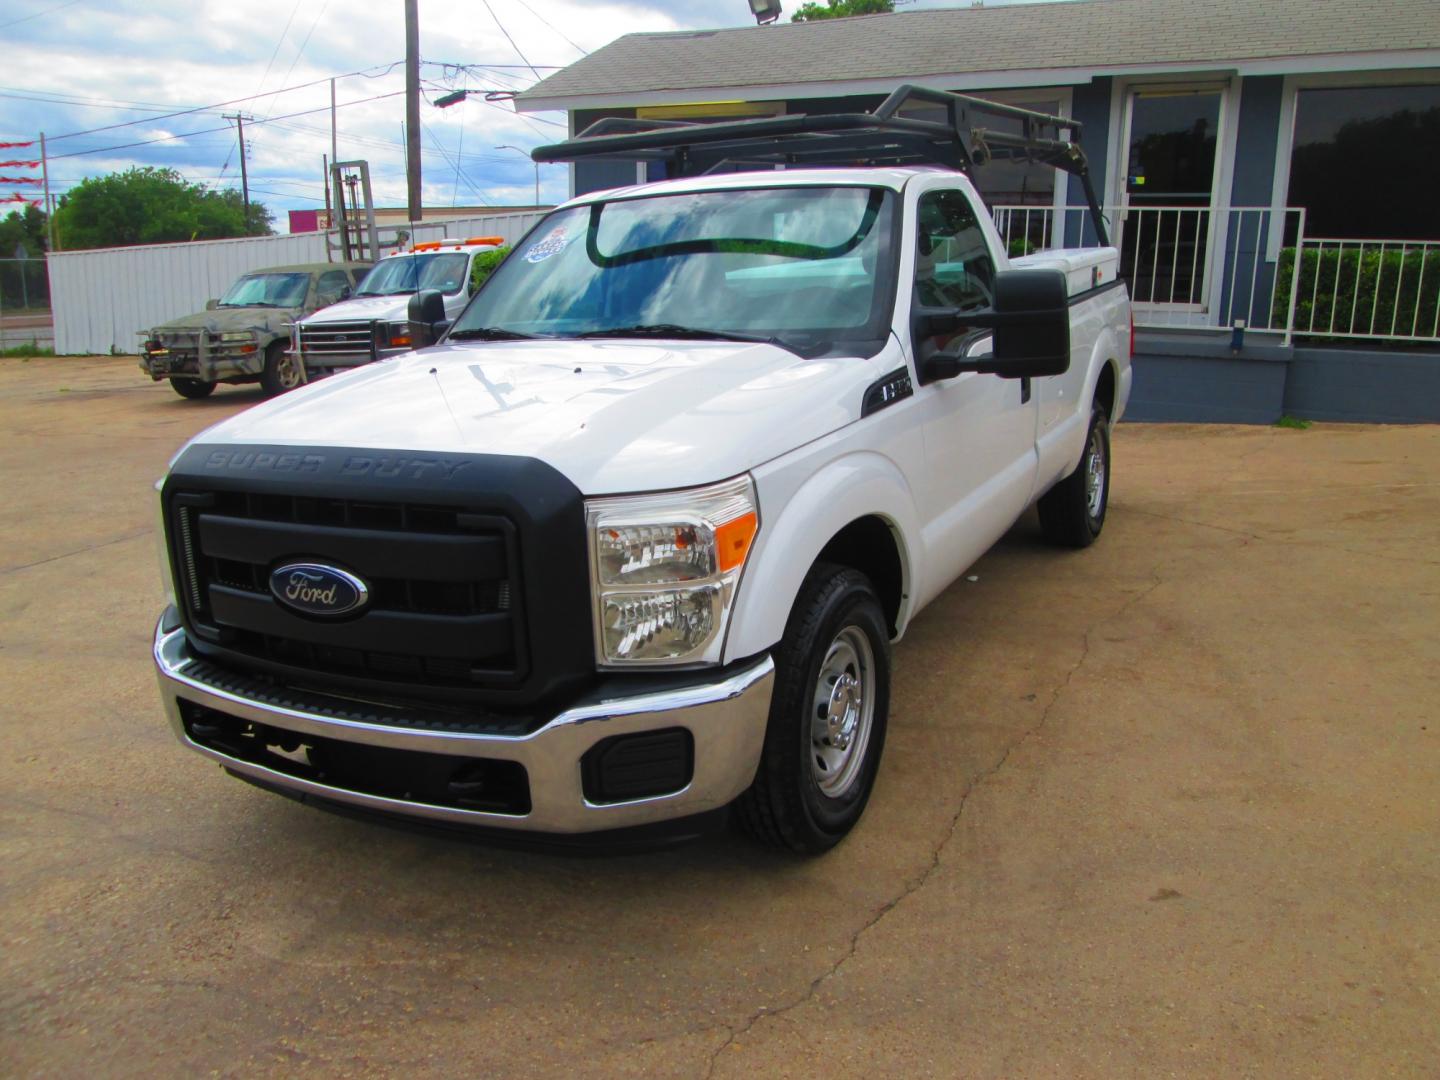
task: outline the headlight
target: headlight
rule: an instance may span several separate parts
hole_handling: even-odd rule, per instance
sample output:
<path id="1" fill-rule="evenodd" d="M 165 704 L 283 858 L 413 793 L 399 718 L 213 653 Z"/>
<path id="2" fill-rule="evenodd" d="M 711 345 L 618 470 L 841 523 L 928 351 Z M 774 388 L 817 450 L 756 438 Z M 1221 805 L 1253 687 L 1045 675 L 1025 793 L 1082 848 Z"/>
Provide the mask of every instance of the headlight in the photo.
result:
<path id="1" fill-rule="evenodd" d="M 587 501 L 587 510 L 598 661 L 602 666 L 718 663 L 735 592 L 759 524 L 754 485 L 748 476 L 709 487 L 655 495 L 615 497 Z"/>
<path id="2" fill-rule="evenodd" d="M 254 341 L 254 336 L 253 332 L 245 331 L 239 332 L 225 332 L 220 334 L 220 341 L 223 343 L 245 343 Z"/>

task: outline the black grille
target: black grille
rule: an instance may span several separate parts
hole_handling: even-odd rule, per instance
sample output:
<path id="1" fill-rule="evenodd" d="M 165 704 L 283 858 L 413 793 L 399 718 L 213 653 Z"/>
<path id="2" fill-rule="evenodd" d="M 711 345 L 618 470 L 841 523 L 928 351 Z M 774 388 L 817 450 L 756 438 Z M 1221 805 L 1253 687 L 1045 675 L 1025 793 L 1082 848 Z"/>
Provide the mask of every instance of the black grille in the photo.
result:
<path id="1" fill-rule="evenodd" d="M 527 675 L 514 525 L 504 517 L 437 505 L 231 491 L 178 491 L 171 501 L 179 594 L 188 605 L 191 625 L 201 638 L 236 654 L 273 665 L 402 685 L 465 688 L 515 684 Z M 270 572 L 283 563 L 308 560 L 334 565 L 357 575 L 370 587 L 370 603 L 355 617 L 336 619 L 310 617 L 280 604 L 269 591 Z"/>

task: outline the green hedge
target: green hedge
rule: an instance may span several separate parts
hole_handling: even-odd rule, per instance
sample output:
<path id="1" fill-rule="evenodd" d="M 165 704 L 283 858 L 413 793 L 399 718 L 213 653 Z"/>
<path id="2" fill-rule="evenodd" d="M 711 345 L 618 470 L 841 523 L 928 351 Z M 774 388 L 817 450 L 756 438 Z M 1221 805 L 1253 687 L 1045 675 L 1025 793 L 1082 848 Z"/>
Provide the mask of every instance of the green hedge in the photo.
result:
<path id="1" fill-rule="evenodd" d="M 1301 259 L 1294 326 L 1296 335 L 1322 339 L 1338 334 L 1354 334 L 1378 340 L 1391 336 L 1392 320 L 1395 335 L 1429 336 L 1435 333 L 1437 312 L 1440 308 L 1440 249 L 1401 251 L 1368 246 L 1364 249 L 1348 247 L 1305 248 Z M 1280 255 L 1271 325 L 1284 326 L 1288 309 L 1296 249 L 1287 247 Z"/>
<path id="2" fill-rule="evenodd" d="M 479 254 L 472 263 L 471 282 L 471 290 L 472 294 L 483 284 L 508 254 L 511 249 L 507 245 Z"/>

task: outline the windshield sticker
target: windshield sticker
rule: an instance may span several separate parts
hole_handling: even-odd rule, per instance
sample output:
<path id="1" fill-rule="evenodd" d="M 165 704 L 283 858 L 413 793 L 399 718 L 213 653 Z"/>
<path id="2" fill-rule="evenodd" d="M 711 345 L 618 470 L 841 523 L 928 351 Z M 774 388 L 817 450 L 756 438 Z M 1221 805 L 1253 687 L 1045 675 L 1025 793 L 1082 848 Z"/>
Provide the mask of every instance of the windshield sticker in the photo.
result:
<path id="1" fill-rule="evenodd" d="M 530 263 L 539 263 L 564 250 L 570 239 L 566 232 L 566 228 L 562 225 L 555 228 L 542 239 L 531 247 L 524 256 L 526 261 Z"/>

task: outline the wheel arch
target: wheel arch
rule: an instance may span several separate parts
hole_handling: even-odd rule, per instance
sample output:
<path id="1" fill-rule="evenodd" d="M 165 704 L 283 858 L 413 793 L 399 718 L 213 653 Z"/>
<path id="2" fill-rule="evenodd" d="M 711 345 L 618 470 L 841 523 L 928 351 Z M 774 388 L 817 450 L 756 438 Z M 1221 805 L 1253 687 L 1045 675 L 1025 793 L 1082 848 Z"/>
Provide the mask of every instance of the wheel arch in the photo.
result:
<path id="1" fill-rule="evenodd" d="M 916 513 L 909 488 L 895 464 L 877 454 L 864 453 L 836 461 L 807 480 L 786 499 L 778 476 L 775 486 L 782 489 L 783 507 L 772 521 L 765 515 L 766 477 L 759 477 L 763 524 L 741 585 L 725 651 L 727 659 L 752 655 L 772 646 L 780 639 L 807 572 L 818 561 L 834 562 L 864 572 L 876 588 L 891 636 L 898 638 L 908 620 L 917 572 L 915 552 L 908 538 L 915 535 Z"/>

